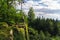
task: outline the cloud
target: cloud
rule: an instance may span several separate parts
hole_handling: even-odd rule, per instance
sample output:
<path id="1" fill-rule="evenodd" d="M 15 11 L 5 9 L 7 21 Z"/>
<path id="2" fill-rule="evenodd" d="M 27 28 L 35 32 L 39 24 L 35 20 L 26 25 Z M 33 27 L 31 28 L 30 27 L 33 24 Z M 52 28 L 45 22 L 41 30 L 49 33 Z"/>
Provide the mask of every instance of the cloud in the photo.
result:
<path id="1" fill-rule="evenodd" d="M 51 19 L 55 18 L 54 19 L 58 18 L 60 21 L 60 13 L 59 15 L 60 11 L 60 0 L 25 0 L 25 3 L 21 4 L 23 5 L 23 9 L 27 14 L 30 7 L 34 7 L 33 8 L 35 12 L 36 16 L 43 16 L 46 18 L 53 18 Z M 21 6 L 19 5 L 17 5 L 17 9 L 20 9 Z M 39 14 L 40 14 L 41 15 L 39 15 Z"/>
<path id="2" fill-rule="evenodd" d="M 57 13 L 53 14 L 39 14 L 39 17 L 43 17 L 42 16 L 45 18 L 54 19 L 56 20 L 56 19 L 60 20 L 60 14 L 55 14 Z"/>
<path id="3" fill-rule="evenodd" d="M 59 0 L 41 0 L 41 2 L 49 6 L 46 8 L 51 9 L 60 9 L 60 5 L 59 2 L 58 4 Z"/>
<path id="4" fill-rule="evenodd" d="M 60 9 L 56 10 L 52 9 L 54 10 L 50 9 L 42 8 L 40 9 L 35 9 L 35 12 L 38 12 L 49 13 L 47 14 L 52 13 L 60 13 Z"/>
<path id="5" fill-rule="evenodd" d="M 39 3 L 40 6 L 44 6 L 47 7 L 49 6 L 43 3 Z"/>
<path id="6" fill-rule="evenodd" d="M 35 6 L 39 6 L 37 7 L 42 6 L 44 7 L 42 8 L 51 9 L 60 9 L 60 3 L 59 5 L 60 0 L 25 0 L 25 2 L 29 7 L 33 6 L 31 7 Z M 46 6 L 46 7 L 45 8 L 45 6 Z"/>

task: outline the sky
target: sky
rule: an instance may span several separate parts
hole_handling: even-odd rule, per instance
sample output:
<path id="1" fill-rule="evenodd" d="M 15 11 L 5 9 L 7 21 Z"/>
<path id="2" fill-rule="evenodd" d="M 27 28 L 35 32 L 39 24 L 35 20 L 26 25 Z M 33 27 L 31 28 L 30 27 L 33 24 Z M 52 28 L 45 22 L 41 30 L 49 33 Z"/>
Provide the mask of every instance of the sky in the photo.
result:
<path id="1" fill-rule="evenodd" d="M 24 0 L 24 1 L 23 5 L 22 3 L 24 12 L 28 13 L 30 7 L 33 7 L 36 17 L 42 17 L 43 16 L 45 18 L 57 19 L 60 20 L 60 0 Z M 20 5 L 17 5 L 17 9 L 20 9 Z"/>

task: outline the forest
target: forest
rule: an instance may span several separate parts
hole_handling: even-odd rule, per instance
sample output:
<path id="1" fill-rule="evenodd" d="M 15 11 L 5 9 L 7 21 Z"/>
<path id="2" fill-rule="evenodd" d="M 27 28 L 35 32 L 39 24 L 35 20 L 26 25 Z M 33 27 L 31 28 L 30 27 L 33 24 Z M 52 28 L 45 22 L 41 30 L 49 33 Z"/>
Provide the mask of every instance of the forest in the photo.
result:
<path id="1" fill-rule="evenodd" d="M 24 3 L 23 0 L 4 0 L 0 0 L 0 40 L 60 40 L 60 21 L 56 19 L 57 20 L 47 18 L 46 20 L 42 15 L 42 18 L 39 17 L 35 18 L 35 16 L 34 9 L 31 7 L 28 12 L 28 15 L 26 15 L 26 14 L 22 9 L 22 4 Z M 21 5 L 21 10 L 17 10 L 15 7 L 16 3 L 16 1 L 20 4 L 18 5 Z"/>

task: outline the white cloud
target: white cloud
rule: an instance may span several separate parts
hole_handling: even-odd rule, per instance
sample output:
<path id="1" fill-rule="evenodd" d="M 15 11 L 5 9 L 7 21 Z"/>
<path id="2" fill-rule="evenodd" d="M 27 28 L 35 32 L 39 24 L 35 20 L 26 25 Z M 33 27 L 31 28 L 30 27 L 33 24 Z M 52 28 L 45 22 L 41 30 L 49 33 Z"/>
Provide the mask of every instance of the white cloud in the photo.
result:
<path id="1" fill-rule="evenodd" d="M 37 9 L 40 8 L 38 9 L 42 8 L 53 9 L 60 9 L 60 4 L 58 3 L 60 0 L 42 0 L 37 2 L 30 0 L 28 2 L 27 0 L 26 6 L 27 4 L 29 8 L 30 7 L 32 6 L 35 10 L 35 6 Z M 42 3 L 48 5 L 48 7 L 42 6 L 37 3 Z"/>
<path id="2" fill-rule="evenodd" d="M 52 19 L 56 19 L 60 20 L 60 14 L 55 14 L 57 13 L 53 14 L 39 14 L 39 17 L 44 16 L 42 17 Z"/>
<path id="3" fill-rule="evenodd" d="M 51 9 L 60 9 L 60 4 L 58 4 L 59 0 L 54 1 L 56 0 L 42 0 L 41 2 L 49 6 L 46 8 Z"/>
<path id="4" fill-rule="evenodd" d="M 60 0 L 43 0 L 36 2 L 32 0 L 30 0 L 25 3 L 23 4 L 26 4 L 22 6 L 25 8 L 26 8 L 30 7 L 28 8 L 33 7 L 35 10 L 35 8 L 38 9 L 42 8 L 51 9 L 60 9 L 60 4 L 58 3 Z M 42 3 L 48 5 L 48 7 L 43 6 L 37 3 Z M 19 7 L 18 6 L 18 8 L 19 8 Z"/>
<path id="5" fill-rule="evenodd" d="M 60 2 L 60 0 L 42 0 L 37 2 L 31 0 L 27 1 L 27 2 L 23 4 L 24 11 L 27 13 L 29 8 L 32 7 L 35 9 L 42 9 L 42 8 L 54 10 L 60 9 L 60 4 L 57 2 Z M 35 12 L 36 16 L 38 16 L 40 15 L 38 14 L 42 14 L 39 16 L 45 16 L 43 17 L 48 18 L 53 18 L 51 19 L 55 18 L 54 19 L 58 18 L 60 21 L 60 14 L 55 13 L 53 14 L 54 13 L 48 14 L 50 13 L 47 14 L 43 12 Z M 17 8 L 20 9 L 20 5 L 17 5 Z M 45 7 L 46 6 L 41 6 L 44 4 L 49 5 Z M 44 3 L 42 5 L 38 4 L 40 3 Z"/>

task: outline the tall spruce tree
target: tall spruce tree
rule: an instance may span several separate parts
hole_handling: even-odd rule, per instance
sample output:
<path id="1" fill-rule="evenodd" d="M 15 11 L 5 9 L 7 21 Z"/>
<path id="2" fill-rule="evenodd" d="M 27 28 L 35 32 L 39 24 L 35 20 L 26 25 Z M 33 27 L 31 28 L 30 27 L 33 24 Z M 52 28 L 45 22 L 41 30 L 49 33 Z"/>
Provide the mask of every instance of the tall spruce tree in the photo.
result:
<path id="1" fill-rule="evenodd" d="M 34 20 L 35 16 L 33 8 L 32 7 L 29 9 L 28 16 L 29 21 L 30 21 Z"/>
<path id="2" fill-rule="evenodd" d="M 33 21 L 35 18 L 35 16 L 33 8 L 32 7 L 29 9 L 28 16 L 28 25 L 31 26 Z"/>

